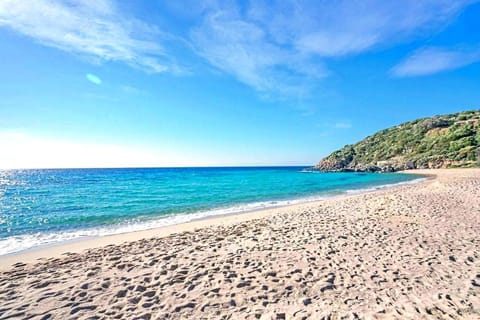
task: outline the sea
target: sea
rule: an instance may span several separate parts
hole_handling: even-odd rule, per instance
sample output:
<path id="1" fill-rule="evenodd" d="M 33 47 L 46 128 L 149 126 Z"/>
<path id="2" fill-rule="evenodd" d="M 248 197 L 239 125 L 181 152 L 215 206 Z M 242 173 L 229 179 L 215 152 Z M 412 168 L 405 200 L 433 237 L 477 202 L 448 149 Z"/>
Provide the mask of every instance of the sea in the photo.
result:
<path id="1" fill-rule="evenodd" d="M 123 233 L 177 224 L 213 216 L 232 214 L 317 200 L 348 193 L 368 191 L 404 183 L 413 183 L 422 178 L 417 175 L 394 173 L 322 173 L 309 170 L 305 167 L 205 167 L 199 168 L 145 168 L 8 170 L 0 171 L 0 255 L 10 254 L 43 246 L 90 237 Z"/>

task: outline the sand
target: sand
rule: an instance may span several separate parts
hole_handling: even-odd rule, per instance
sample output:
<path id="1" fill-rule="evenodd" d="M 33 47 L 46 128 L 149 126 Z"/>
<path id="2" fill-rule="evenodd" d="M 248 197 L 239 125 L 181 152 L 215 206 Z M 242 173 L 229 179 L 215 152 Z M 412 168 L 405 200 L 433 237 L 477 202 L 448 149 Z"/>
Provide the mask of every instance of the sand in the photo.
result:
<path id="1" fill-rule="evenodd" d="M 0 259 L 3 270 L 0 274 L 0 319 L 301 319 L 480 319 L 480 169 L 426 170 L 437 177 L 422 183 L 271 210 L 196 222 L 179 226 L 125 235 L 95 239 L 72 245 L 46 249 L 37 252 Z"/>

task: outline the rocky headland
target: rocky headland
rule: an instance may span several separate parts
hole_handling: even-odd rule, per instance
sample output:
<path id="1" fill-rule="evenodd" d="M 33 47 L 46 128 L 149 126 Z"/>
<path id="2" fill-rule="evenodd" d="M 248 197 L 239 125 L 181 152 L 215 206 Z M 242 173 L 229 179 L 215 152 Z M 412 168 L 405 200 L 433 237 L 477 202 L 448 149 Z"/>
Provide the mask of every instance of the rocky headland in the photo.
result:
<path id="1" fill-rule="evenodd" d="M 453 114 L 430 117 L 401 124 L 378 132 L 352 145 L 348 145 L 324 158 L 315 166 L 313 170 L 328 171 L 390 172 L 413 169 L 428 169 L 470 167 L 480 167 L 480 109 Z"/>

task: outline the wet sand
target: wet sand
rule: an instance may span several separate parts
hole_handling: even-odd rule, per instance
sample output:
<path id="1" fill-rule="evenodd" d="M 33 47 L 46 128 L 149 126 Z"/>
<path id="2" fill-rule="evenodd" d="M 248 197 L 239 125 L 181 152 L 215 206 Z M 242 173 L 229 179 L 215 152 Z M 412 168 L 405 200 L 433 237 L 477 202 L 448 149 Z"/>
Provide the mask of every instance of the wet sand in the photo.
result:
<path id="1" fill-rule="evenodd" d="M 480 319 L 480 169 L 417 171 L 437 175 L 434 179 L 414 185 L 409 185 L 363 194 L 346 196 L 293 206 L 193 222 L 178 226 L 89 240 L 0 259 L 0 319 L 311 319 L 370 318 L 387 319 Z"/>

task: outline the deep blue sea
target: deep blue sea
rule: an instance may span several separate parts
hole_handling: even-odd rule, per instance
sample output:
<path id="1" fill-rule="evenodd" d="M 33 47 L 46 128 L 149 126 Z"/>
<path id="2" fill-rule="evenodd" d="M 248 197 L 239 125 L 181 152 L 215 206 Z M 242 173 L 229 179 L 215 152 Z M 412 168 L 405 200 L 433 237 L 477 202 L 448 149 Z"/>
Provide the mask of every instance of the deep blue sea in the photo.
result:
<path id="1" fill-rule="evenodd" d="M 180 223 L 209 216 L 241 212 L 314 200 L 324 197 L 411 181 L 419 177 L 403 174 L 327 173 L 309 172 L 303 167 L 234 167 L 230 168 L 147 168 L 125 169 L 76 169 L 16 170 L 0 171 L 0 255 L 16 252 L 35 247 L 79 238 L 120 233 Z"/>

